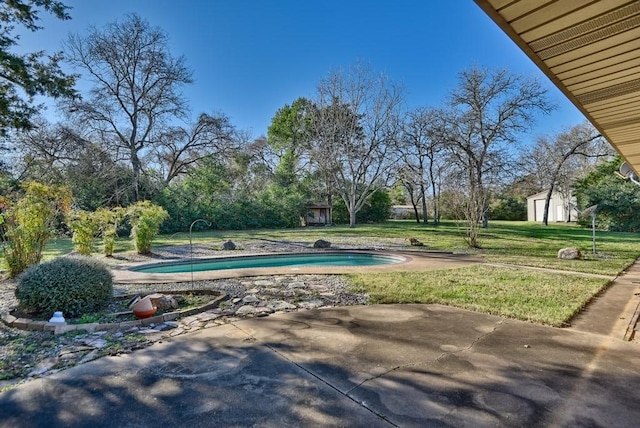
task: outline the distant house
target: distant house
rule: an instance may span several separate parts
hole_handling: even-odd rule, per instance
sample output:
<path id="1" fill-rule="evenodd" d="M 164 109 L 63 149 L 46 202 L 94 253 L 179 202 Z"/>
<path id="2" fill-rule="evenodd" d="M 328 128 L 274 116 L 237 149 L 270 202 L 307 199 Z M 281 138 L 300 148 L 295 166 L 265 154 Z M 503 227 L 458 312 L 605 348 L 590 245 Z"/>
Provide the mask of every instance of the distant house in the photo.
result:
<path id="1" fill-rule="evenodd" d="M 306 206 L 306 215 L 304 221 L 305 225 L 315 226 L 320 225 L 332 225 L 332 206 L 325 204 L 314 204 Z"/>
<path id="2" fill-rule="evenodd" d="M 553 192 L 549 203 L 548 222 L 557 222 L 576 221 L 578 216 L 576 209 L 576 201 L 574 197 L 569 200 L 565 199 L 559 192 Z M 527 197 L 527 220 L 530 221 L 542 222 L 544 214 L 545 201 L 547 194 L 547 190 Z"/>
<path id="3" fill-rule="evenodd" d="M 415 211 L 413 205 L 392 205 L 391 210 L 390 218 L 395 219 L 415 219 Z"/>

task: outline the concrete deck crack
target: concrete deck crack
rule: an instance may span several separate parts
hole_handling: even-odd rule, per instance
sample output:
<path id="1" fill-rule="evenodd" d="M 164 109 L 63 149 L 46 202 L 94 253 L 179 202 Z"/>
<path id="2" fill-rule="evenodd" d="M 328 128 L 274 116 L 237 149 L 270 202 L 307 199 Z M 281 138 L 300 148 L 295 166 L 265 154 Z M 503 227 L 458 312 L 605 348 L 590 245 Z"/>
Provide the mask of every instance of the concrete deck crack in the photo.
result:
<path id="1" fill-rule="evenodd" d="M 289 358 L 274 347 L 256 338 L 250 332 L 246 331 L 234 323 L 231 323 L 235 328 L 244 333 L 250 338 L 254 339 L 261 344 L 284 360 L 292 364 L 327 386 L 341 395 L 365 409 L 390 425 L 394 427 L 399 427 L 392 422 L 385 416 L 377 412 L 373 409 L 365 404 L 356 400 L 355 399 L 339 389 L 326 380 L 317 375 L 308 369 Z"/>
<path id="2" fill-rule="evenodd" d="M 427 366 L 435 363 L 450 355 L 471 350 L 477 343 L 489 335 L 495 332 L 498 327 L 504 324 L 505 320 L 503 319 L 494 325 L 491 331 L 480 335 L 468 346 L 464 348 L 453 351 L 445 352 L 441 353 L 438 357 L 432 360 L 428 361 L 406 364 L 394 367 L 378 375 L 366 379 L 347 391 L 346 394 L 350 394 L 355 390 L 367 383 L 382 378 L 395 371 L 406 368 L 422 366 Z"/>

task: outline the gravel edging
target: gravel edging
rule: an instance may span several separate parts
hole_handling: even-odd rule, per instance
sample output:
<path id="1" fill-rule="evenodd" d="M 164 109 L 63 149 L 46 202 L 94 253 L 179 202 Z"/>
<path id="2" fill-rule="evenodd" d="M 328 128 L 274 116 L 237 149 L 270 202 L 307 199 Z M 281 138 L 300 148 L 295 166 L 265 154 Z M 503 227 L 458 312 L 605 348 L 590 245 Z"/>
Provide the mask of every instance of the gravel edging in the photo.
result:
<path id="1" fill-rule="evenodd" d="M 351 292 L 347 280 L 339 275 L 281 275 L 175 283 L 145 284 L 114 284 L 114 294 L 119 295 L 138 293 L 147 294 L 157 291 L 184 291 L 200 289 L 214 290 L 224 294 L 227 299 L 218 303 L 218 307 L 194 314 L 185 314 L 174 320 L 155 323 L 147 322 L 130 325 L 124 322 L 122 328 L 102 331 L 85 331 L 85 329 L 70 331 L 59 330 L 60 335 L 50 331 L 23 330 L 7 327 L 0 321 L 0 392 L 18 384 L 105 356 L 127 353 L 149 346 L 156 342 L 204 328 L 210 328 L 245 318 L 267 316 L 272 313 L 329 307 L 368 304 L 369 295 Z M 7 312 L 17 304 L 13 291 L 16 285 L 10 281 L 0 281 L 0 310 Z"/>
<path id="2" fill-rule="evenodd" d="M 340 306 L 369 304 L 369 295 L 351 291 L 348 281 L 340 275 L 274 275 L 266 276 L 187 282 L 140 284 L 114 284 L 114 295 L 151 293 L 157 291 L 187 291 L 191 289 L 206 289 L 218 291 L 229 297 L 216 308 L 157 324 L 151 323 L 122 330 L 94 331 L 72 331 L 56 335 L 49 331 L 22 330 L 9 327 L 0 322 L 0 392 L 17 384 L 105 356 L 126 353 L 149 346 L 158 341 L 203 328 L 210 328 L 244 318 L 267 316 L 272 313 Z M 287 252 L 292 253 L 314 251 L 312 241 L 236 240 L 237 250 L 221 251 L 221 245 L 197 243 L 193 245 L 154 247 L 151 255 L 139 255 L 133 252 L 119 253 L 114 257 L 94 256 L 110 266 L 139 262 L 154 262 L 166 260 L 183 260 L 192 256 L 196 258 Z M 350 238 L 332 240 L 331 249 L 407 249 L 404 238 Z M 10 280 L 0 280 L 0 314 L 9 313 L 18 303 L 14 293 L 16 283 Z"/>

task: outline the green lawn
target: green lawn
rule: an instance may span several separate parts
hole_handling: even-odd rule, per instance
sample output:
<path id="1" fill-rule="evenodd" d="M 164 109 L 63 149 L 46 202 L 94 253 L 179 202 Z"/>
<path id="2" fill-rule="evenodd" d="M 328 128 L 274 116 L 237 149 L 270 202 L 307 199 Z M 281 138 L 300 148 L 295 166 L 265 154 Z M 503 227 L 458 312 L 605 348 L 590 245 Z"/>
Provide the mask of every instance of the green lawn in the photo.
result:
<path id="1" fill-rule="evenodd" d="M 193 232 L 192 239 L 195 244 L 204 244 L 219 248 L 225 240 L 230 239 L 241 244 L 243 240 L 259 239 L 309 243 L 321 238 L 338 243 L 353 237 L 366 246 L 368 242 L 384 241 L 399 249 L 404 249 L 475 254 L 491 262 L 615 276 L 636 260 L 640 254 L 640 234 L 597 231 L 596 236 L 597 255 L 592 254 L 592 231 L 572 224 L 554 224 L 546 227 L 537 223 L 492 221 L 488 229 L 482 231 L 480 249 L 467 249 L 463 238 L 464 228 L 452 222 L 444 222 L 438 226 L 418 224 L 410 221 L 391 221 L 385 224 L 359 225 L 355 228 L 340 226 L 275 230 L 220 231 Z M 570 319 L 591 297 L 608 284 L 608 280 L 581 276 L 488 266 L 476 266 L 469 268 L 419 272 L 403 272 L 369 275 L 349 275 L 355 286 L 370 293 L 376 303 L 404 303 L 409 302 L 440 303 L 483 312 L 553 325 L 561 325 Z M 69 238 L 50 241 L 45 254 L 45 260 L 71 252 L 72 246 Z M 159 236 L 154 245 L 184 245 L 189 243 L 188 232 Z M 558 249 L 571 246 L 579 247 L 585 256 L 584 260 L 567 261 L 556 259 Z M 130 239 L 120 238 L 115 252 L 133 251 Z M 412 236 L 424 243 L 425 247 L 409 247 L 408 240 Z"/>
<path id="2" fill-rule="evenodd" d="M 484 257 L 487 261 L 609 275 L 614 276 L 634 262 L 640 254 L 640 234 L 596 231 L 597 256 L 592 255 L 592 231 L 575 225 L 562 223 L 545 226 L 538 223 L 495 221 L 481 235 L 481 249 L 469 250 L 465 245 L 463 237 L 464 229 L 453 222 L 444 221 L 440 226 L 423 225 L 410 221 L 391 221 L 384 224 L 366 225 L 358 225 L 355 229 L 344 226 L 272 230 L 193 232 L 193 243 L 209 243 L 222 245 L 223 240 L 262 239 L 312 242 L 317 239 L 323 238 L 328 240 L 352 237 L 361 238 L 395 239 L 408 245 L 407 238 L 414 237 L 425 243 L 425 250 L 452 251 L 458 253 L 471 253 Z M 581 249 L 585 256 L 585 260 L 571 261 L 557 259 L 557 252 L 560 248 L 574 246 Z M 157 240 L 157 245 L 187 244 L 189 240 L 189 233 L 179 233 L 169 236 L 162 236 Z"/>
<path id="3" fill-rule="evenodd" d="M 561 326 L 573 316 L 597 293 L 608 284 L 608 280 L 589 278 L 579 276 L 495 267 L 483 265 L 476 265 L 470 267 L 419 272 L 408 272 L 347 275 L 357 290 L 370 293 L 373 303 L 437 303 L 490 314 L 557 326 Z"/>

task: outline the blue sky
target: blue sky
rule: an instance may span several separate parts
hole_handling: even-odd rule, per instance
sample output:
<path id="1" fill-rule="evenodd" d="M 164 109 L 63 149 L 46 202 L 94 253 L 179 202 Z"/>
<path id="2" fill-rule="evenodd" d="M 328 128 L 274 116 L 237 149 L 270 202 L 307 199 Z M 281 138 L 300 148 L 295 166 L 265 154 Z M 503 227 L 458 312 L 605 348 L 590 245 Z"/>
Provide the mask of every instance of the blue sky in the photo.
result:
<path id="1" fill-rule="evenodd" d="M 91 24 L 100 27 L 130 12 L 136 12 L 155 26 L 160 26 L 169 36 L 173 55 L 184 55 L 196 81 L 183 90 L 190 103 L 193 117 L 202 112 L 224 111 L 238 128 L 252 131 L 254 138 L 265 133 L 276 110 L 301 96 L 312 97 L 317 83 L 333 69 L 350 66 L 360 59 L 370 63 L 376 71 L 383 72 L 403 83 L 407 93 L 407 108 L 440 105 L 455 86 L 458 72 L 473 65 L 494 68 L 506 68 L 512 72 L 538 78 L 549 91 L 549 99 L 559 107 L 551 116 L 542 117 L 529 137 L 532 142 L 536 135 L 558 132 L 583 121 L 583 116 L 492 21 L 480 9 L 472 0 L 341 0 L 306 1 L 302 0 L 65 0 L 65 4 L 72 6 L 72 21 L 60 21 L 43 15 L 44 30 L 22 36 L 20 49 L 57 51 L 70 32 L 82 34 Z"/>

